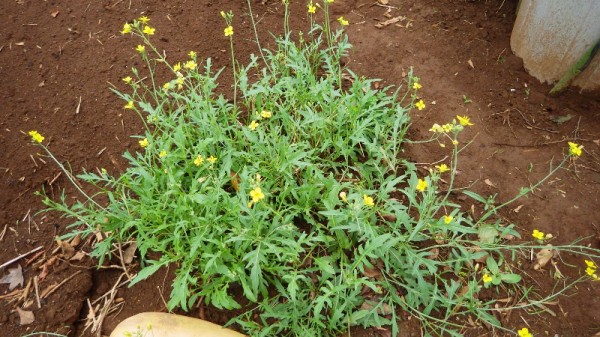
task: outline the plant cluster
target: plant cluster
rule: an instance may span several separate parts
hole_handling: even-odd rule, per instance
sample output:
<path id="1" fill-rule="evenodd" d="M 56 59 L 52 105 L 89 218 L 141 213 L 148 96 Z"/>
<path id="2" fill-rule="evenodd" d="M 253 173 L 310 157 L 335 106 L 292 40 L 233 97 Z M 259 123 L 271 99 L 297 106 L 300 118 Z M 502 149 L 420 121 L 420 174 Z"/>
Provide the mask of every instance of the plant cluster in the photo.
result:
<path id="1" fill-rule="evenodd" d="M 252 336 L 335 336 L 354 325 L 371 326 L 391 325 L 394 336 L 398 334 L 397 315 L 403 311 L 418 318 L 428 333 L 459 335 L 459 317 L 468 315 L 502 329 L 493 312 L 493 302 L 478 298 L 481 288 L 495 286 L 519 295 L 521 277 L 512 271 L 505 258 L 508 248 L 502 238 L 519 235 L 514 225 L 493 219 L 499 207 L 491 200 L 468 191 L 464 193 L 486 205 L 487 214 L 475 220 L 450 199 L 460 150 L 459 133 L 473 124 L 467 116 L 460 116 L 446 124 L 432 126 L 433 139 L 452 142 L 452 159 L 435 167 L 425 176 L 419 174 L 414 164 L 402 159 L 402 147 L 409 124 L 409 109 L 425 109 L 425 103 L 419 97 L 420 81 L 410 73 L 404 85 L 375 90 L 373 80 L 362 78 L 340 65 L 350 46 L 342 28 L 350 23 L 338 17 L 336 32 L 330 26 L 328 5 L 332 0 L 319 4 L 311 2 L 307 6 L 313 29 L 295 41 L 287 27 L 284 36 L 277 38 L 275 50 L 263 50 L 244 67 L 235 62 L 233 13 L 221 13 L 225 21 L 224 35 L 230 42 L 235 81 L 232 100 L 215 93 L 219 71 L 213 71 L 210 58 L 202 62 L 192 50 L 188 59 L 172 64 L 150 43 L 155 31 L 144 16 L 124 25 L 122 33 L 142 39 L 136 50 L 151 71 L 142 75 L 135 69 L 124 80 L 131 93 L 114 90 L 125 102 L 124 108 L 138 112 L 147 130 L 137 137 L 140 150 L 124 153 L 130 167 L 114 177 L 105 170 L 80 174 L 77 178 L 96 187 L 98 192 L 72 205 L 46 197 L 46 205 L 74 219 L 73 226 L 86 236 L 101 231 L 109 235 L 96 244 L 92 253 L 102 264 L 116 242 L 136 240 L 144 266 L 132 283 L 140 282 L 164 266 L 173 265 L 177 268 L 168 307 L 188 310 L 200 301 L 224 309 L 246 308 L 246 312 L 235 320 Z M 157 67 L 167 67 L 172 77 L 162 84 L 155 75 Z M 327 18 L 322 26 L 312 20 L 318 8 Z M 47 149 L 40 134 L 32 130 L 32 139 Z M 581 146 L 571 145 L 571 157 L 581 156 Z M 446 189 L 439 188 L 442 177 L 451 181 Z M 595 265 L 588 264 L 588 275 L 595 275 Z M 234 298 L 235 291 L 243 293 L 244 301 Z M 532 189 L 524 189 L 517 197 L 527 194 Z"/>

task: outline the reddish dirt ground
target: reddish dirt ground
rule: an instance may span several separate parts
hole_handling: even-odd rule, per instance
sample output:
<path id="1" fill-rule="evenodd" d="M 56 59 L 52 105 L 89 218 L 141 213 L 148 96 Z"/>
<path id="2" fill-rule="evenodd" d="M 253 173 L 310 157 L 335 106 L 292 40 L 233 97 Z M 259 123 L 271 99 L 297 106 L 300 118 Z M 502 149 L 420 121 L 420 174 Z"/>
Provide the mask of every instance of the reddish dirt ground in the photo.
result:
<path id="1" fill-rule="evenodd" d="M 121 273 L 116 267 L 97 270 L 89 257 L 68 259 L 74 252 L 57 250 L 54 237 L 68 232 L 68 222 L 54 214 L 36 213 L 44 207 L 34 192 L 44 189 L 56 198 L 64 188 L 70 198 L 78 197 L 64 175 L 59 175 L 60 169 L 30 143 L 26 131 L 37 130 L 46 136 L 46 142 L 59 160 L 69 163 L 75 172 L 105 168 L 114 173 L 126 167 L 121 155 L 126 150 L 134 151 L 138 143 L 129 136 L 142 132 L 137 116 L 122 109 L 123 102 L 108 90 L 112 84 L 125 91 L 120 79 L 128 74 L 131 67 L 143 68 L 134 52 L 135 41 L 118 33 L 124 22 L 146 14 L 157 29 L 156 44 L 172 60 L 184 59 L 188 51 L 196 50 L 200 58 L 211 57 L 216 68 L 229 66 L 228 40 L 222 36 L 223 23 L 218 11 L 234 10 L 236 52 L 242 62 L 255 50 L 245 1 L 224 5 L 216 1 L 105 0 L 84 2 L 7 0 L 0 3 L 0 96 L 3 102 L 0 135 L 0 264 L 42 245 L 42 253 L 20 260 L 28 293 L 27 299 L 11 297 L 7 285 L 0 284 L 0 332 L 7 337 L 22 336 L 37 330 L 80 336 L 96 335 L 84 330 L 89 305 L 112 288 Z M 387 8 L 365 0 L 336 0 L 333 6 L 334 17 L 342 15 L 352 23 L 347 29 L 353 48 L 347 66 L 361 75 L 381 79 L 384 84 L 398 84 L 412 65 L 423 83 L 422 96 L 428 108 L 413 112 L 412 140 L 427 139 L 432 123 L 445 123 L 458 114 L 471 116 L 475 125 L 462 135 L 464 141 L 475 140 L 462 154 L 457 186 L 467 186 L 484 195 L 496 194 L 502 202 L 544 176 L 550 164 L 561 160 L 568 139 L 585 145 L 583 157 L 550 179 L 526 199 L 520 200 L 502 213 L 507 222 L 516 223 L 526 238 L 534 228 L 555 235 L 554 243 L 561 244 L 586 236 L 582 243 L 599 248 L 600 205 L 600 96 L 580 93 L 572 89 L 555 98 L 546 95 L 550 88 L 528 75 L 510 49 L 510 33 L 515 18 L 516 0 L 445 1 L 390 0 Z M 600 283 L 585 282 L 547 308 L 534 315 L 523 310 L 514 312 L 506 319 L 507 327 L 529 326 L 536 336 L 590 336 L 600 331 Z M 131 288 L 121 287 L 114 297 L 122 303 L 120 310 L 105 317 L 100 333 L 107 336 L 117 323 L 133 314 L 147 310 L 165 311 L 163 298 L 169 296 L 169 273 L 164 270 Z M 268 46 L 268 31 L 280 32 L 283 9 L 280 1 L 253 1 L 264 46 Z M 449 152 L 435 144 L 408 146 L 406 156 L 425 170 Z M 541 294 L 549 293 L 554 283 L 548 271 L 538 272 L 525 265 L 521 270 L 542 288 Z M 582 273 L 581 258 L 565 255 L 557 267 L 571 279 Z M 293 27 L 307 29 L 304 2 L 294 2 Z M 231 314 L 203 308 L 192 313 L 223 324 Z M 16 305 L 34 313 L 32 324 L 20 326 Z M 386 19 L 387 10 L 392 17 L 407 16 L 398 24 L 379 29 L 373 25 Z M 459 199 L 467 208 L 480 215 L 480 207 Z M 232 81 L 228 72 L 220 80 L 226 89 Z M 377 336 L 378 331 L 359 331 L 356 335 Z M 77 251 L 89 249 L 85 240 L 75 247 Z M 555 118 L 569 115 L 573 118 L 558 124 Z M 41 301 L 35 302 L 35 276 Z M 420 336 L 419 332 L 406 331 L 405 336 Z"/>

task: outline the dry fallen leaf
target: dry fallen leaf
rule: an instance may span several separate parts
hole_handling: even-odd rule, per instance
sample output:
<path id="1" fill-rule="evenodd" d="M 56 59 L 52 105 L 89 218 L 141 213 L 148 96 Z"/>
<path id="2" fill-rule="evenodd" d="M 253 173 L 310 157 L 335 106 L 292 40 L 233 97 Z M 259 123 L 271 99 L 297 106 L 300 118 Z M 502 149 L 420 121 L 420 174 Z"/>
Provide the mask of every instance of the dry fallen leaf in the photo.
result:
<path id="1" fill-rule="evenodd" d="M 60 12 L 58 11 L 60 10 L 56 10 L 52 12 L 51 13 L 50 15 L 54 18 L 56 18 Z"/>
<path id="2" fill-rule="evenodd" d="M 387 5 L 389 2 L 389 0 L 378 0 L 379 3 L 385 5 Z"/>
<path id="3" fill-rule="evenodd" d="M 82 251 L 78 251 L 68 260 L 73 261 L 81 261 L 86 255 L 86 253 Z"/>
<path id="4" fill-rule="evenodd" d="M 524 205 L 520 205 L 514 209 L 513 208 L 513 212 L 518 213 L 520 210 Z"/>
<path id="5" fill-rule="evenodd" d="M 490 179 L 485 179 L 484 182 L 486 185 L 496 188 L 495 184 L 492 183 Z"/>
<path id="6" fill-rule="evenodd" d="M 536 252 L 536 262 L 534 265 L 534 270 L 539 270 L 547 265 L 547 264 L 551 259 L 557 255 L 557 254 L 556 250 L 552 249 L 552 244 L 551 246 L 550 244 L 546 246 L 550 248 L 541 249 L 537 254 Z"/>
<path id="7" fill-rule="evenodd" d="M 430 255 L 426 257 L 429 259 L 434 260 L 438 258 L 440 252 L 438 248 L 434 248 L 429 251 Z"/>
<path id="8" fill-rule="evenodd" d="M 57 238 L 57 243 L 61 250 L 62 254 L 64 258 L 69 259 L 75 254 L 75 250 L 73 246 L 69 243 L 65 241 L 63 241 Z"/>
<path id="9" fill-rule="evenodd" d="M 376 23 L 375 27 L 380 29 L 392 24 L 396 23 L 400 21 L 406 20 L 406 17 L 404 16 L 400 16 L 393 18 L 380 23 Z"/>
<path id="10" fill-rule="evenodd" d="M 20 321 L 20 325 L 27 325 L 33 323 L 35 319 L 34 315 L 32 311 L 26 311 L 21 309 L 17 307 L 16 309 L 18 313 Z"/>
<path id="11" fill-rule="evenodd" d="M 365 301 L 361 306 L 360 308 L 364 310 L 373 310 L 376 306 L 377 308 L 377 313 L 380 315 L 389 315 L 393 313 L 393 311 L 392 307 L 385 303 L 380 303 L 373 301 Z"/>
<path id="12" fill-rule="evenodd" d="M 130 244 L 124 252 L 123 257 L 124 263 L 126 264 L 131 264 L 135 256 L 135 253 L 137 249 L 137 244 L 134 242 Z"/>
<path id="13" fill-rule="evenodd" d="M 466 62 L 468 63 L 470 67 L 474 69 L 474 65 L 471 59 L 470 59 Z"/>
<path id="14" fill-rule="evenodd" d="M 24 282 L 24 280 L 21 266 L 19 265 L 18 264 L 16 268 L 9 269 L 9 274 L 4 276 L 0 280 L 0 284 L 9 284 L 9 291 L 13 290 L 18 285 L 23 286 Z"/>

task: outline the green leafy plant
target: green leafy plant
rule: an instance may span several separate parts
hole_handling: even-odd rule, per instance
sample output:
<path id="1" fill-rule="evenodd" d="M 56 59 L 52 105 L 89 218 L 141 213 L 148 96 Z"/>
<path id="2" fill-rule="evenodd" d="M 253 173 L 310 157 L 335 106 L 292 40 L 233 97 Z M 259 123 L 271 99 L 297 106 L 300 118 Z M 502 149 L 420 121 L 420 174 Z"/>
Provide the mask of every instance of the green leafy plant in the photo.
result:
<path id="1" fill-rule="evenodd" d="M 245 312 L 234 320 L 253 336 L 336 336 L 353 325 L 372 326 L 390 325 L 397 336 L 399 313 L 403 311 L 418 318 L 428 333 L 459 335 L 458 316 L 470 316 L 505 330 L 491 312 L 493 302 L 480 300 L 476 295 L 484 286 L 510 284 L 518 292 L 521 278 L 502 263 L 507 253 L 514 255 L 528 246 L 510 246 L 502 238 L 519 235 L 514 226 L 495 219 L 498 210 L 531 191 L 527 189 L 508 202 L 496 207 L 494 200 L 466 190 L 465 194 L 486 205 L 487 214 L 475 220 L 450 200 L 460 151 L 459 134 L 472 124 L 467 116 L 459 116 L 448 124 L 432 126 L 433 141 L 452 143 L 452 159 L 422 177 L 414 164 L 402 159 L 402 146 L 409 124 L 409 109 L 426 107 L 422 100 L 417 101 L 418 79 L 410 73 L 404 85 L 374 90 L 373 80 L 360 77 L 340 64 L 350 47 L 343 29 L 332 31 L 329 21 L 328 0 L 320 7 L 326 19 L 323 27 L 313 21 L 314 5 L 308 7 L 313 28 L 296 42 L 290 38 L 286 9 L 285 35 L 276 39 L 274 50 L 263 50 L 245 66 L 235 62 L 233 14 L 222 12 L 230 44 L 235 81 L 232 99 L 215 93 L 219 71 L 213 71 L 210 59 L 201 62 L 193 51 L 187 60 L 172 64 L 150 43 L 154 31 L 145 16 L 124 25 L 122 33 L 137 36 L 143 42 L 136 48 L 150 72 L 141 75 L 135 68 L 123 81 L 130 87 L 130 94 L 113 89 L 126 103 L 124 107 L 138 113 L 147 130 L 138 137 L 140 149 L 123 154 L 130 166 L 115 177 L 105 170 L 80 174 L 76 178 L 97 188 L 93 196 L 82 192 L 85 198 L 69 206 L 64 195 L 61 200 L 43 199 L 47 206 L 73 219 L 72 228 L 84 228 L 69 235 L 107 233 L 106 238 L 95 243 L 92 255 L 104 263 L 115 243 L 136 240 L 143 264 L 132 285 L 148 277 L 165 265 L 177 266 L 168 307 L 188 310 L 202 298 L 203 303 L 224 309 L 245 308 Z M 39 133 L 32 131 L 31 136 L 54 158 Z M 166 67 L 170 74 L 168 80 L 156 77 L 157 67 Z M 438 183 L 446 174 L 450 185 L 442 191 Z M 342 28 L 349 22 L 339 17 L 336 23 Z M 232 296 L 237 291 L 243 293 L 243 302 Z M 597 252 L 587 249 L 588 257 Z"/>

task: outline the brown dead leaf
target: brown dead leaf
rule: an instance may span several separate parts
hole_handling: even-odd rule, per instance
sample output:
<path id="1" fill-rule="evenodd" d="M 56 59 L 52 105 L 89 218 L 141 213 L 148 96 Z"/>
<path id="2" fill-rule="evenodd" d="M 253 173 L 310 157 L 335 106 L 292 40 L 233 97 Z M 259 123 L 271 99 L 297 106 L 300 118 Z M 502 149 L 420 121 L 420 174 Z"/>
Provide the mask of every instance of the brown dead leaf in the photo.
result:
<path id="1" fill-rule="evenodd" d="M 26 311 L 21 309 L 17 307 L 16 309 L 18 313 L 20 321 L 20 325 L 27 325 L 33 323 L 35 319 L 34 315 L 32 311 Z"/>
<path id="2" fill-rule="evenodd" d="M 600 139 L 596 140 L 593 140 L 593 144 L 594 143 L 599 146 L 600 146 Z M 598 333 L 599 335 L 600 333 L 600 332 Z"/>
<path id="3" fill-rule="evenodd" d="M 546 246 L 550 248 L 541 249 L 537 254 L 536 252 L 536 261 L 534 265 L 534 270 L 539 270 L 547 265 L 550 260 L 554 257 L 558 255 L 557 254 L 556 250 L 552 249 L 552 244 L 551 246 L 550 244 Z"/>
<path id="4" fill-rule="evenodd" d="M 81 261 L 84 257 L 85 259 L 86 253 L 82 251 L 78 251 L 68 260 L 73 261 Z"/>
<path id="5" fill-rule="evenodd" d="M 521 205 L 517 206 L 514 210 L 513 208 L 513 212 L 518 213 L 524 205 Z"/>
<path id="6" fill-rule="evenodd" d="M 74 237 L 73 237 L 69 243 L 72 247 L 75 247 L 79 245 L 81 241 L 81 236 L 82 235 L 78 234 Z"/>
<path id="7" fill-rule="evenodd" d="M 124 263 L 127 264 L 131 264 L 135 256 L 135 255 L 137 248 L 137 244 L 134 242 L 132 242 L 127 248 L 124 252 L 123 257 Z"/>
<path id="8" fill-rule="evenodd" d="M 364 270 L 363 275 L 370 278 L 376 278 L 381 276 L 381 272 L 377 267 L 371 268 L 365 267 Z"/>
<path id="9" fill-rule="evenodd" d="M 75 250 L 74 248 L 69 242 L 63 241 L 57 238 L 56 240 L 59 247 L 60 247 L 62 255 L 65 259 L 69 259 L 75 254 Z"/>
<path id="10" fill-rule="evenodd" d="M 45 264 L 41 267 L 42 269 L 42 270 L 38 277 L 39 277 L 39 280 L 42 281 L 46 278 L 49 272 L 48 266 L 49 265 Z"/>
<path id="11" fill-rule="evenodd" d="M 9 269 L 9 274 L 6 275 L 0 279 L 0 284 L 9 284 L 9 291 L 11 291 L 19 285 L 22 287 L 24 283 L 24 280 L 21 266 L 19 265 L 18 264 L 16 268 Z"/>
<path id="12" fill-rule="evenodd" d="M 379 3 L 383 5 L 387 5 L 389 4 L 389 0 L 378 0 Z"/>
<path id="13" fill-rule="evenodd" d="M 433 260 L 437 259 L 439 256 L 439 250 L 438 248 L 434 248 L 429 251 L 430 255 L 426 258 Z"/>
<path id="14" fill-rule="evenodd" d="M 59 10 L 56 10 L 50 13 L 50 15 L 54 18 L 56 18 L 60 12 Z"/>
<path id="15" fill-rule="evenodd" d="M 376 24 L 375 27 L 380 29 L 390 25 L 401 21 L 406 20 L 406 16 L 398 16 L 390 19 Z"/>
<path id="16" fill-rule="evenodd" d="M 484 182 L 486 185 L 496 188 L 495 184 L 492 183 L 490 179 L 485 179 Z"/>
<path id="17" fill-rule="evenodd" d="M 389 315 L 393 313 L 392 307 L 385 303 L 379 303 L 375 301 L 369 301 L 367 300 L 362 304 L 360 308 L 364 310 L 369 310 L 367 311 L 373 310 L 376 306 L 377 308 L 377 313 L 380 315 Z"/>
<path id="18" fill-rule="evenodd" d="M 470 59 L 466 62 L 468 63 L 470 67 L 474 69 L 474 65 L 471 59 Z"/>

